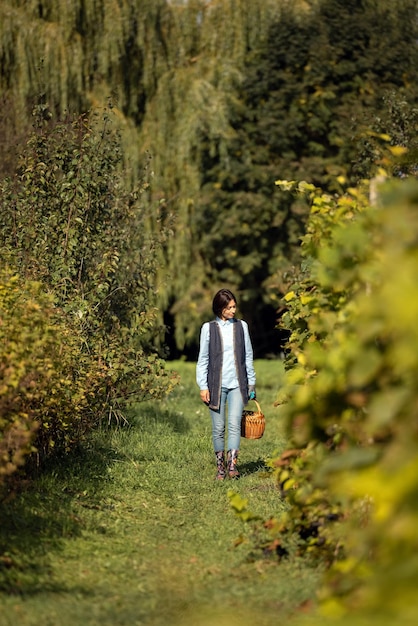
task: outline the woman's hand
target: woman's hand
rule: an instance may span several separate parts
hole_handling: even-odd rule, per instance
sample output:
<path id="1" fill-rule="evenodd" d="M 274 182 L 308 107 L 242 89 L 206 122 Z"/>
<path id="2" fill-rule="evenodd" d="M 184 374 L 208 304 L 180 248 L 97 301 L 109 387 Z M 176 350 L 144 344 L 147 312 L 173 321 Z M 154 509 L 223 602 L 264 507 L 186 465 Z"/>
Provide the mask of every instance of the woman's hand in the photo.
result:
<path id="1" fill-rule="evenodd" d="M 206 404 L 209 404 L 210 400 L 210 396 L 209 391 L 208 389 L 204 390 L 201 390 L 200 393 L 200 397 L 202 401 Z"/>

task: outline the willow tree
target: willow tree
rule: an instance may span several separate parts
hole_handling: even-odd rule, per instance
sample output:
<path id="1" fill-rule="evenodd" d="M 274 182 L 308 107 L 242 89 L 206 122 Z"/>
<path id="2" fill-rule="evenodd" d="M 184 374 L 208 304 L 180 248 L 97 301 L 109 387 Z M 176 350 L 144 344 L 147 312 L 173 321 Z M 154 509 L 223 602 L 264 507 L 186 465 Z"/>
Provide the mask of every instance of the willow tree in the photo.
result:
<path id="1" fill-rule="evenodd" d="M 13 94 L 17 106 L 22 107 L 43 92 L 51 105 L 61 112 L 71 108 L 79 109 L 104 100 L 112 94 L 117 94 L 121 111 L 138 122 L 142 116 L 146 99 L 152 96 L 155 91 L 159 76 L 167 69 L 165 20 L 171 11 L 165 0 L 76 0 L 70 2 L 64 0 L 7 0 L 0 5 L 0 41 L 2 60 L 1 88 L 9 90 Z"/>
<path id="2" fill-rule="evenodd" d="M 182 346 L 186 338 L 184 327 L 195 333 L 190 318 L 196 291 L 199 299 L 204 300 L 206 295 L 205 277 L 207 269 L 195 251 L 195 243 L 200 237 L 195 228 L 195 206 L 201 183 L 200 156 L 208 144 L 220 146 L 234 133 L 231 123 L 231 112 L 235 110 L 237 86 L 241 83 L 246 54 L 259 46 L 280 0 L 192 0 L 185 2 L 158 0 L 59 0 L 8 0 L 0 5 L 0 52 L 2 63 L 0 86 L 6 96 L 0 133 L 10 138 L 9 125 L 14 125 L 13 135 L 39 97 L 44 101 L 46 114 L 50 111 L 61 115 L 68 110 L 78 112 L 103 107 L 110 97 L 117 115 L 124 140 L 126 166 L 133 178 L 137 177 L 145 156 L 151 156 L 153 197 L 175 215 L 174 236 L 167 247 L 160 274 L 162 308 L 175 304 L 177 343 Z M 160 228 L 156 220 L 151 228 Z"/>
<path id="3" fill-rule="evenodd" d="M 1 61 L 0 88 L 5 100 L 1 126 L 13 125 L 17 129 L 27 121 L 34 104 L 43 100 L 53 112 L 61 116 L 67 112 L 76 113 L 105 108 L 110 98 L 118 114 L 121 130 L 125 138 L 126 161 L 131 161 L 131 176 L 137 176 L 139 152 L 136 128 L 141 124 L 148 102 L 155 94 L 159 78 L 169 67 L 167 38 L 171 35 L 167 23 L 172 12 L 165 0 L 75 0 L 71 2 L 64 0 L 7 0 L 0 5 L 0 55 Z"/>
<path id="4" fill-rule="evenodd" d="M 199 204 L 204 176 L 202 169 L 206 152 L 224 154 L 227 158 L 227 147 L 235 134 L 234 117 L 241 104 L 238 94 L 243 79 L 246 60 L 249 53 L 256 50 L 268 31 L 268 26 L 281 3 L 273 0 L 219 0 L 207 3 L 192 2 L 175 14 L 178 25 L 177 33 L 191 30 L 197 34 L 189 40 L 194 44 L 181 63 L 160 78 L 156 94 L 147 110 L 141 129 L 141 145 L 152 153 L 153 191 L 158 201 L 164 205 L 168 219 L 173 218 L 173 237 L 169 240 L 161 266 L 161 306 L 174 317 L 176 346 L 182 349 L 186 343 L 195 342 L 202 316 L 210 312 L 211 295 L 216 286 L 211 281 L 210 260 L 202 258 L 200 242 L 203 234 L 200 228 Z M 220 206 L 216 208 L 221 214 L 226 207 Z"/>
<path id="5" fill-rule="evenodd" d="M 401 99 L 412 109 L 417 97 L 417 9 L 415 0 L 400 0 L 396 4 L 371 0 L 320 0 L 297 8 L 283 1 L 280 13 L 270 24 L 267 35 L 251 55 L 237 96 L 239 103 L 231 120 L 235 131 L 214 149 L 207 146 L 201 166 L 202 188 L 197 208 L 202 243 L 199 250 L 208 270 L 207 279 L 214 283 L 227 282 L 240 293 L 247 319 L 256 319 L 255 331 L 266 323 L 267 304 L 277 302 L 291 277 L 292 264 L 298 264 L 299 244 L 307 220 L 307 207 L 300 200 L 290 203 L 275 186 L 275 179 L 304 179 L 334 193 L 360 176 L 367 176 L 374 159 L 371 149 L 364 150 L 364 137 L 370 137 L 370 128 L 382 134 L 393 122 L 389 108 Z M 264 338 L 257 337 L 256 345 Z M 265 335 L 267 346 L 271 340 Z"/>
<path id="6" fill-rule="evenodd" d="M 173 318 L 177 348 L 194 343 L 201 321 L 209 312 L 212 291 L 225 282 L 237 291 L 248 315 L 254 313 L 261 298 L 268 302 L 273 292 L 282 289 L 283 275 L 297 249 L 305 217 L 302 206 L 289 208 L 274 186 L 275 177 L 313 179 L 322 186 L 324 175 L 333 180 L 346 169 L 344 161 L 353 159 L 351 123 L 358 100 L 365 104 L 356 117 L 361 121 L 380 104 L 381 82 L 398 90 L 408 85 L 413 95 L 416 75 L 405 69 L 416 52 L 414 0 L 347 0 L 188 0 L 73 0 L 4 0 L 0 6 L 0 86 L 5 99 L 0 119 L 0 162 L 6 163 L 6 152 L 22 121 L 28 122 L 33 102 L 42 97 L 46 115 L 95 110 L 111 101 L 123 138 L 125 170 L 133 180 L 140 179 L 146 161 L 150 183 L 150 200 L 155 203 L 155 214 L 146 227 L 159 231 L 162 218 L 174 231 L 162 254 L 157 288 L 160 310 Z M 264 324 L 258 312 L 258 326 Z"/>
<path id="7" fill-rule="evenodd" d="M 161 268 L 161 305 L 173 315 L 177 348 L 195 342 L 202 318 L 209 313 L 212 291 L 225 283 L 237 291 L 247 318 L 261 328 L 286 285 L 286 275 L 297 260 L 300 239 L 306 220 L 306 207 L 300 202 L 290 204 L 273 184 L 276 178 L 303 178 L 336 192 L 342 180 L 359 175 L 362 158 L 360 140 L 367 125 L 373 126 L 383 115 L 383 96 L 394 89 L 411 103 L 416 95 L 416 3 L 412 0 L 399 0 L 395 3 L 357 0 L 320 0 L 309 2 L 249 2 L 245 0 L 220 0 L 204 4 L 190 2 L 175 14 L 180 28 L 195 28 L 193 56 L 184 57 L 184 62 L 161 76 L 155 96 L 149 104 L 141 129 L 141 142 L 153 156 L 153 190 L 169 217 L 174 216 L 174 235 L 167 245 Z"/>

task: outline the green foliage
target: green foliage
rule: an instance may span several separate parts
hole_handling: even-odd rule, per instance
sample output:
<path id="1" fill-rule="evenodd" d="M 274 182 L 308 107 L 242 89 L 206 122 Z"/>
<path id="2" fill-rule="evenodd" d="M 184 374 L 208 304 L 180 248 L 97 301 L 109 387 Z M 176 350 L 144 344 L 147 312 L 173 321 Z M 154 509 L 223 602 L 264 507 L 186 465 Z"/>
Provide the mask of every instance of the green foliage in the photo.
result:
<path id="1" fill-rule="evenodd" d="M 75 0 L 69 3 L 65 0 L 50 0 L 32 1 L 23 3 L 19 0 L 8 0 L 0 6 L 0 43 L 4 60 L 3 70 L 0 77 L 2 88 L 7 90 L 15 96 L 17 112 L 23 113 L 28 102 L 32 104 L 36 100 L 41 89 L 45 90 L 46 98 L 56 110 L 62 114 L 67 110 L 80 112 L 92 106 L 103 106 L 111 92 L 117 93 L 121 111 L 126 115 L 139 121 L 143 115 L 147 99 L 155 90 L 158 78 L 167 68 L 167 37 L 170 30 L 170 12 L 165 0 L 130 0 L 118 1 Z"/>
<path id="2" fill-rule="evenodd" d="M 162 0 L 91 0 L 26 2 L 8 0 L 0 6 L 0 53 L 3 60 L 0 84 L 6 96 L 3 111 L 5 140 L 27 124 L 28 112 L 40 91 L 54 112 L 98 110 L 110 96 L 115 104 L 115 122 L 121 131 L 127 178 L 140 181 L 144 154 L 151 158 L 149 198 L 161 207 L 160 219 L 150 219 L 149 229 L 158 234 L 162 224 L 173 231 L 158 257 L 158 317 L 170 320 L 177 350 L 194 348 L 201 323 L 210 313 L 210 299 L 216 287 L 227 284 L 239 295 L 243 316 L 248 319 L 263 354 L 271 348 L 274 313 L 291 281 L 292 267 L 299 263 L 299 247 L 309 212 L 303 200 L 294 201 L 274 186 L 275 179 L 306 180 L 331 193 L 340 193 L 342 176 L 352 183 L 371 176 L 382 139 L 368 133 L 389 134 L 393 145 L 409 148 L 398 171 L 411 171 L 415 160 L 417 60 L 416 0 L 310 0 L 232 0 L 177 2 Z M 0 162 L 10 171 L 10 158 Z M 5 156 L 13 152 L 3 147 Z"/>
<path id="3" fill-rule="evenodd" d="M 216 142 L 205 132 L 206 147 L 200 169 L 202 173 L 202 192 L 198 201 L 197 226 L 201 233 L 199 255 L 205 264 L 207 284 L 229 284 L 240 294 L 245 318 L 254 319 L 254 328 L 261 324 L 263 310 L 268 302 L 279 305 L 278 298 L 290 287 L 292 266 L 299 264 L 299 244 L 305 230 L 309 209 L 301 195 L 293 200 L 273 185 L 278 173 L 283 179 L 306 180 L 331 193 L 341 193 L 344 185 L 372 175 L 376 155 L 369 150 L 370 136 L 367 126 L 382 134 L 384 126 L 392 134 L 393 145 L 410 147 L 415 135 L 412 106 L 416 98 L 415 88 L 417 60 L 415 2 L 399 3 L 399 11 L 392 11 L 386 3 L 348 3 L 337 0 L 325 0 L 308 4 L 279 3 L 278 11 L 257 47 L 247 52 L 247 65 L 228 108 L 230 133 Z M 405 130 L 402 143 L 398 143 L 400 128 Z M 394 113 L 403 110 L 403 117 Z"/>
<path id="4" fill-rule="evenodd" d="M 1 379 L 0 402 L 0 483 L 23 464 L 26 455 L 36 451 L 38 459 L 44 457 L 56 447 L 67 451 L 97 420 L 94 408 L 105 383 L 102 369 L 83 354 L 82 346 L 84 339 L 77 326 L 70 326 L 69 321 L 54 304 L 53 297 L 47 294 L 40 283 L 25 281 L 3 269 L 0 276 L 0 345 L 1 349 L 0 372 Z"/>
<path id="5" fill-rule="evenodd" d="M 352 167 L 358 176 L 367 177 L 374 173 L 383 167 L 394 176 L 404 177 L 408 175 L 415 176 L 417 171 L 418 155 L 418 146 L 416 130 L 418 126 L 418 109 L 415 104 L 404 97 L 400 97 L 398 93 L 390 92 L 383 97 L 383 107 L 379 110 L 378 115 L 374 114 L 365 116 L 364 122 L 367 127 L 358 139 L 359 159 Z"/>
<path id="6" fill-rule="evenodd" d="M 51 385 L 55 388 L 62 384 L 62 393 L 52 392 L 46 379 L 40 378 L 38 392 L 27 412 L 29 423 L 33 422 L 33 414 L 42 412 L 42 428 L 38 431 L 37 452 L 42 457 L 64 437 L 65 445 L 103 417 L 121 417 L 127 402 L 160 396 L 170 389 L 174 381 L 164 372 L 164 364 L 153 348 L 159 333 L 153 290 L 159 240 L 148 233 L 149 211 L 142 198 L 143 188 L 127 190 L 120 167 L 122 159 L 118 137 L 111 129 L 110 113 L 104 116 L 102 127 L 83 116 L 63 122 L 54 123 L 46 107 L 40 107 L 35 117 L 35 129 L 28 142 L 15 177 L 1 181 L 0 216 L 0 244 L 3 258 L 17 275 L 23 286 L 37 280 L 46 326 L 40 328 L 40 352 L 44 334 L 48 334 L 48 301 L 63 337 L 53 336 L 52 347 L 45 346 L 44 360 L 48 360 L 48 349 L 61 356 L 51 356 Z M 19 369 L 19 350 L 25 355 L 25 338 L 16 336 L 17 354 L 12 357 Z M 50 426 L 48 415 L 48 405 L 58 420 L 57 428 Z M 13 415 L 7 416 L 8 391 L 5 398 L 6 421 L 13 421 Z M 6 359 L 11 343 L 9 338 L 5 343 Z M 47 429 L 51 436 L 45 442 L 42 438 Z M 25 382 L 18 376 L 15 382 L 18 387 Z M 67 427 L 74 433 L 64 436 Z M 72 402 L 73 417 L 68 419 Z M 76 427 L 82 416 L 84 421 Z"/>
<path id="7" fill-rule="evenodd" d="M 415 524 L 418 477 L 416 458 L 417 430 L 415 417 L 417 397 L 416 389 L 418 341 L 416 326 L 418 295 L 415 278 L 418 265 L 417 242 L 417 182 L 410 178 L 403 182 L 392 180 L 380 185 L 373 206 L 362 189 L 349 189 L 346 195 L 336 199 L 311 190 L 311 216 L 302 247 L 303 272 L 285 297 L 287 311 L 282 322 L 291 329 L 290 352 L 285 384 L 278 397 L 280 415 L 286 420 L 295 449 L 287 451 L 272 462 L 279 485 L 291 508 L 276 526 L 276 538 L 295 533 L 300 537 L 300 548 L 327 562 L 330 566 L 321 595 L 323 614 L 332 617 L 354 611 L 360 616 L 372 615 L 382 623 L 407 615 L 417 576 Z"/>
<path id="8" fill-rule="evenodd" d="M 233 121 L 242 105 L 239 98 L 239 87 L 242 82 L 247 53 L 259 45 L 272 18 L 277 12 L 277 0 L 235 0 L 201 5 L 200 16 L 195 20 L 196 48 L 182 59 L 173 59 L 173 66 L 159 79 L 159 88 L 148 109 L 141 128 L 140 140 L 153 156 L 153 175 L 152 191 L 163 204 L 175 235 L 168 241 L 161 261 L 161 275 L 168 287 L 161 290 L 160 305 L 174 317 L 173 329 L 177 346 L 180 350 L 195 343 L 202 320 L 210 313 L 210 301 L 217 284 L 234 284 L 238 272 L 249 272 L 260 259 L 254 250 L 255 232 L 253 240 L 248 235 L 248 224 L 254 224 L 254 212 L 250 210 L 242 218 L 243 226 L 241 242 L 236 239 L 239 217 L 239 210 L 233 216 L 226 196 L 213 198 L 208 207 L 206 184 L 212 162 L 220 154 L 229 160 L 229 144 L 236 134 Z M 191 10 L 188 6 L 181 14 L 177 14 L 178 24 L 185 24 Z M 180 32 L 173 30 L 172 36 L 177 39 L 177 48 L 184 49 Z M 217 227 L 228 213 L 227 230 Z M 221 276 L 212 271 L 212 266 L 225 268 Z M 243 312 L 248 319 L 251 312 L 243 305 Z M 247 298 L 248 293 L 243 293 L 242 304 Z M 253 298 L 255 292 L 249 286 L 249 292 Z M 244 197 L 240 209 L 245 210 Z M 267 243 L 262 246 L 264 256 Z"/>

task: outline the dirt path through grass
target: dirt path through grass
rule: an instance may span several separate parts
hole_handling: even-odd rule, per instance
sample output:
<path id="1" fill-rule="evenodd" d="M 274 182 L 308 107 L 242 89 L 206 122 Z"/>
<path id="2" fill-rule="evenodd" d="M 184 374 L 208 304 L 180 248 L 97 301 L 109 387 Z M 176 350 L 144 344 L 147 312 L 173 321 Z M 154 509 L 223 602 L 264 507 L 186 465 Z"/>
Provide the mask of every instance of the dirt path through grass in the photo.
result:
<path id="1" fill-rule="evenodd" d="M 278 511 L 283 505 L 265 467 L 265 460 L 284 445 L 282 429 L 272 404 L 281 370 L 280 362 L 258 362 L 257 366 L 259 378 L 258 396 L 267 418 L 266 434 L 260 441 L 242 441 L 240 465 L 243 475 L 239 481 L 215 482 L 208 413 L 200 403 L 194 380 L 194 364 L 174 363 L 181 375 L 181 384 L 167 401 L 139 406 L 130 426 L 100 433 L 69 463 L 54 465 L 36 483 L 2 507 L 1 549 L 7 541 L 6 555 L 0 565 L 0 581 L 9 591 L 0 593 L 0 626 L 172 626 L 274 625 L 314 596 L 318 573 L 302 562 L 288 561 L 278 565 L 258 554 L 252 561 L 247 558 L 252 547 L 247 532 L 230 507 L 227 492 L 231 487 L 250 502 L 250 509 L 263 517 Z"/>

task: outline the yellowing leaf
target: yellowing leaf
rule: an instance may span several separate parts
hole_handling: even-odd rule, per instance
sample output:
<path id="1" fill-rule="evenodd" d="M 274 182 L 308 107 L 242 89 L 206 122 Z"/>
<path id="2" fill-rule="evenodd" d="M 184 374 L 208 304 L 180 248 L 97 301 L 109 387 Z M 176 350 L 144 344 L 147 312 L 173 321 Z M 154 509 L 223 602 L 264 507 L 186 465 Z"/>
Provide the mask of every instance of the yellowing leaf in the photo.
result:
<path id="1" fill-rule="evenodd" d="M 296 183 L 296 181 L 281 180 L 275 180 L 275 185 L 279 186 L 282 190 L 286 191 L 290 191 L 291 190 L 295 187 Z"/>
<path id="2" fill-rule="evenodd" d="M 378 133 L 369 129 L 366 132 L 367 135 L 378 138 L 386 142 L 390 141 L 392 139 L 391 138 L 388 134 L 384 133 Z"/>
<path id="3" fill-rule="evenodd" d="M 296 295 L 294 291 L 289 291 L 291 292 L 286 293 L 285 297 L 284 295 L 284 300 L 288 302 L 296 297 Z"/>
<path id="4" fill-rule="evenodd" d="M 408 152 L 408 148 L 400 146 L 389 146 L 389 149 L 392 154 L 397 157 L 405 154 Z"/>
<path id="5" fill-rule="evenodd" d="M 229 490 L 228 495 L 230 502 L 231 506 L 238 512 L 241 512 L 247 508 L 248 504 L 248 499 L 243 499 L 240 495 L 236 493 L 231 490 Z"/>
<path id="6" fill-rule="evenodd" d="M 298 185 L 298 191 L 302 193 L 311 192 L 316 190 L 316 187 L 312 184 L 305 181 L 301 181 Z"/>
<path id="7" fill-rule="evenodd" d="M 302 294 L 300 298 L 300 300 L 303 305 L 307 304 L 313 300 L 314 298 L 314 297 L 310 295 Z"/>

